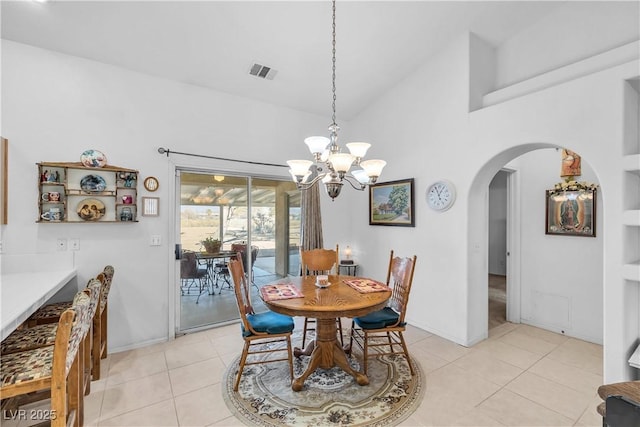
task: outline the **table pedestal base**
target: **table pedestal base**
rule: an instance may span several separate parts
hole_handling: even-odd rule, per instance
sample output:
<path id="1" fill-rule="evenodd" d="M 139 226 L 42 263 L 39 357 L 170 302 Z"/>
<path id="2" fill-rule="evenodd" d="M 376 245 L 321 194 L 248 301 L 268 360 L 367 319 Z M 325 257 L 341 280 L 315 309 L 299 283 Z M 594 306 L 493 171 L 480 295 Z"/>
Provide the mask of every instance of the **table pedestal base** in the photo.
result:
<path id="1" fill-rule="evenodd" d="M 318 368 L 326 369 L 330 369 L 336 366 L 339 367 L 353 377 L 359 385 L 368 385 L 369 381 L 367 376 L 351 368 L 346 353 L 339 344 L 337 338 L 337 333 L 336 320 L 332 318 L 330 319 L 316 319 L 316 330 L 317 335 L 316 340 L 311 342 L 306 349 L 302 350 L 298 348 L 294 348 L 294 355 L 298 357 L 303 354 L 312 356 L 304 373 L 299 377 L 293 380 L 291 388 L 295 391 L 302 391 L 305 379 Z"/>

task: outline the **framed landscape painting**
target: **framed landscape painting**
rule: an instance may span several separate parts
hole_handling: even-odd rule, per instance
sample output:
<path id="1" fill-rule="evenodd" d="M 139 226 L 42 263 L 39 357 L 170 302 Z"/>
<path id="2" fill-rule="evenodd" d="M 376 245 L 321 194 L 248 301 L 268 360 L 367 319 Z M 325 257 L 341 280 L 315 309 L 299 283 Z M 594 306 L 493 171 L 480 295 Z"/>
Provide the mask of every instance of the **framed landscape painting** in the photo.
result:
<path id="1" fill-rule="evenodd" d="M 546 234 L 596 237 L 596 189 L 581 190 L 559 192 L 551 190 L 547 190 L 546 195 Z"/>
<path id="2" fill-rule="evenodd" d="M 414 200 L 414 178 L 370 185 L 369 200 L 369 225 L 404 226 L 415 227 Z"/>

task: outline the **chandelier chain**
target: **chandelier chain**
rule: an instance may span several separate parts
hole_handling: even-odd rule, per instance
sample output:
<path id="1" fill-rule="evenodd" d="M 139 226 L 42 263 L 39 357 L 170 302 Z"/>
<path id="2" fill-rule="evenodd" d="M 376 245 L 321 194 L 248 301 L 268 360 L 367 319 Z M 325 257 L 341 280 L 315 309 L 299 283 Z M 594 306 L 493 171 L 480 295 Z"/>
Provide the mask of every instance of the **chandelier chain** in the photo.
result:
<path id="1" fill-rule="evenodd" d="M 333 126 L 337 126 L 336 121 L 336 2 L 337 1 L 333 0 L 332 5 L 332 91 L 333 95 L 332 104 L 332 116 Z"/>

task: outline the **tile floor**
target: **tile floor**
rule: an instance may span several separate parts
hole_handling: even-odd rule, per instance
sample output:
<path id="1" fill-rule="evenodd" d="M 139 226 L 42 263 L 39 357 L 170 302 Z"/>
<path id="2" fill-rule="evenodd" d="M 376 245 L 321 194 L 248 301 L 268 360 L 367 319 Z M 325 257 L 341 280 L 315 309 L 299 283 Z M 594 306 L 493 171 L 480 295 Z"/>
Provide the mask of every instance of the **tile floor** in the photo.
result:
<path id="1" fill-rule="evenodd" d="M 426 391 L 421 405 L 401 426 L 601 426 L 601 419 L 595 411 L 599 400 L 595 391 L 602 382 L 602 347 L 529 326 L 506 323 L 490 330 L 490 338 L 469 349 L 410 326 L 406 334 L 412 356 L 419 361 L 426 376 Z M 85 426 L 238 426 L 243 424 L 233 417 L 222 399 L 221 383 L 224 370 L 240 352 L 242 341 L 236 324 L 187 335 L 170 342 L 110 355 L 104 362 L 104 379 L 93 382 L 91 394 L 85 398 Z M 22 427 L 28 424 L 4 420 L 1 425 Z"/>

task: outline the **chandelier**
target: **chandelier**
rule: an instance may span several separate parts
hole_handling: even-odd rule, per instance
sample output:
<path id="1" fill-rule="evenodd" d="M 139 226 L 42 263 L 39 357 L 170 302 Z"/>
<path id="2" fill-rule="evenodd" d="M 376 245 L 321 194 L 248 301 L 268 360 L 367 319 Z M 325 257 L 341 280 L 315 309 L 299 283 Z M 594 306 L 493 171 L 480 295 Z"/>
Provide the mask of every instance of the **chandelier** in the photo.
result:
<path id="1" fill-rule="evenodd" d="M 324 184 L 328 194 L 333 201 L 340 193 L 344 182 L 348 182 L 356 190 L 363 191 L 368 185 L 376 182 L 386 164 L 385 160 L 362 160 L 371 144 L 364 142 L 353 142 L 345 144 L 350 153 L 342 153 L 340 147 L 337 143 L 339 127 L 336 122 L 336 1 L 332 0 L 332 123 L 328 126 L 329 138 L 322 136 L 311 136 L 304 140 L 313 156 L 313 160 L 288 160 L 289 170 L 298 189 L 304 190 L 308 189 L 321 179 Z M 313 173 L 311 169 L 315 169 L 316 175 L 311 179 Z M 353 165 L 360 168 L 351 170 Z"/>

